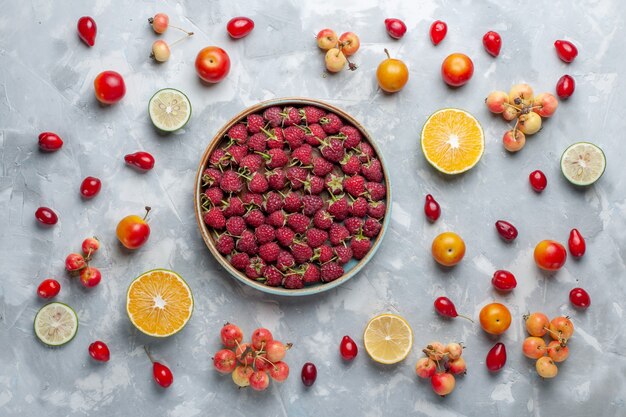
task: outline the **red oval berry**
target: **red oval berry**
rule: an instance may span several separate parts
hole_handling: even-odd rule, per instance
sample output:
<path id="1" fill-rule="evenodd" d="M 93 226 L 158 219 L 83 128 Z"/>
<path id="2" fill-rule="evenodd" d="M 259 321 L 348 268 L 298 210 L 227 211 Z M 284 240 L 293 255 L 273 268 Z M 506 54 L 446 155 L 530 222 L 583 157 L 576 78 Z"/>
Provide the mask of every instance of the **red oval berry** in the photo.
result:
<path id="1" fill-rule="evenodd" d="M 506 221 L 502 220 L 498 220 L 495 224 L 496 229 L 499 235 L 506 241 L 512 241 L 518 236 L 518 232 L 514 225 Z"/>
<path id="2" fill-rule="evenodd" d="M 56 134 L 52 132 L 42 132 L 38 137 L 38 144 L 40 149 L 47 152 L 53 152 L 59 150 L 63 146 L 63 142 L 61 138 Z"/>
<path id="3" fill-rule="evenodd" d="M 569 250 L 572 256 L 577 257 L 582 257 L 586 250 L 586 243 L 583 237 L 578 230 L 574 228 L 571 230 L 570 235 L 568 241 Z"/>
<path id="4" fill-rule="evenodd" d="M 346 335 L 343 338 L 340 345 L 340 354 L 344 360 L 353 360 L 357 356 L 358 352 L 358 347 L 352 338 Z"/>
<path id="5" fill-rule="evenodd" d="M 90 47 L 94 46 L 97 31 L 97 27 L 95 22 L 93 18 L 86 16 L 79 18 L 77 25 L 78 34 L 81 40 Z"/>
<path id="6" fill-rule="evenodd" d="M 170 369 L 166 366 L 158 362 L 153 362 L 153 376 L 156 383 L 162 387 L 165 388 L 169 387 L 173 382 L 173 375 Z"/>
<path id="7" fill-rule="evenodd" d="M 435 310 L 441 315 L 446 317 L 455 318 L 459 315 L 458 314 L 454 304 L 449 298 L 445 297 L 438 297 L 434 303 Z"/>
<path id="8" fill-rule="evenodd" d="M 584 289 L 580 288 L 575 288 L 571 290 L 569 295 L 570 301 L 573 305 L 579 308 L 585 309 L 590 306 L 590 297 L 588 293 Z"/>
<path id="9" fill-rule="evenodd" d="M 389 18 L 384 21 L 386 29 L 388 35 L 395 39 L 399 39 L 403 37 L 407 30 L 406 26 L 402 20 L 395 18 Z"/>
<path id="10" fill-rule="evenodd" d="M 56 296 L 60 292 L 61 286 L 57 280 L 53 279 L 47 279 L 42 281 L 39 286 L 37 292 L 39 297 L 44 299 L 48 299 Z"/>
<path id="11" fill-rule="evenodd" d="M 567 63 L 571 63 L 575 59 L 578 54 L 578 50 L 574 44 L 566 40 L 557 40 L 554 44 L 557 54 L 561 60 Z"/>
<path id="12" fill-rule="evenodd" d="M 487 355 L 486 360 L 486 365 L 489 371 L 494 372 L 499 371 L 506 364 L 507 356 L 506 352 L 506 348 L 504 344 L 500 342 L 498 342 L 491 348 Z"/>
<path id="13" fill-rule="evenodd" d="M 575 90 L 575 82 L 574 78 L 569 75 L 563 75 L 558 81 L 556 85 L 556 92 L 560 99 L 565 99 L 571 97 Z"/>
<path id="14" fill-rule="evenodd" d="M 40 207 L 36 210 L 35 215 L 37 221 L 44 225 L 55 225 L 58 221 L 58 217 L 55 212 L 51 209 L 46 207 Z"/>
<path id="15" fill-rule="evenodd" d="M 495 57 L 499 55 L 501 49 L 502 41 L 501 37 L 498 33 L 493 31 L 488 31 L 483 37 L 483 45 L 486 51 L 491 55 Z"/>
<path id="16" fill-rule="evenodd" d="M 440 20 L 436 20 L 438 21 L 433 22 L 430 28 L 430 37 L 432 42 L 435 46 L 439 44 L 445 37 L 447 33 L 447 24 Z"/>
<path id="17" fill-rule="evenodd" d="M 425 201 L 424 210 L 426 216 L 430 221 L 434 222 L 440 217 L 441 213 L 440 205 L 438 203 L 432 196 L 431 194 L 427 194 Z"/>
<path id="18" fill-rule="evenodd" d="M 139 169 L 146 171 L 150 170 L 154 167 L 155 161 L 154 157 L 148 152 L 139 151 L 132 154 L 129 154 L 124 157 L 126 163 Z"/>
<path id="19" fill-rule="evenodd" d="M 80 188 L 80 192 L 83 197 L 87 199 L 90 199 L 96 196 L 100 192 L 101 188 L 101 182 L 99 178 L 89 176 L 85 178 L 81 184 Z"/>
<path id="20" fill-rule="evenodd" d="M 534 191 L 539 192 L 543 191 L 547 185 L 547 179 L 544 173 L 539 170 L 535 170 L 529 174 L 529 180 L 530 184 Z"/>
<path id="21" fill-rule="evenodd" d="M 507 292 L 512 290 L 516 287 L 517 283 L 515 277 L 511 272 L 504 270 L 496 270 L 492 278 L 492 284 L 497 290 Z"/>
<path id="22" fill-rule="evenodd" d="M 91 343 L 88 349 L 90 355 L 94 360 L 98 361 L 105 362 L 109 361 L 110 357 L 110 352 L 108 346 L 104 342 L 100 341 L 96 341 Z"/>
<path id="23" fill-rule="evenodd" d="M 313 363 L 307 362 L 303 366 L 301 373 L 301 379 L 303 384 L 308 387 L 313 385 L 315 383 L 317 375 L 317 371 L 316 367 Z"/>
<path id="24" fill-rule="evenodd" d="M 244 17 L 233 17 L 227 24 L 227 30 L 229 34 L 232 38 L 237 39 L 242 38 L 246 36 L 253 30 L 254 26 L 254 22 L 250 18 Z"/>

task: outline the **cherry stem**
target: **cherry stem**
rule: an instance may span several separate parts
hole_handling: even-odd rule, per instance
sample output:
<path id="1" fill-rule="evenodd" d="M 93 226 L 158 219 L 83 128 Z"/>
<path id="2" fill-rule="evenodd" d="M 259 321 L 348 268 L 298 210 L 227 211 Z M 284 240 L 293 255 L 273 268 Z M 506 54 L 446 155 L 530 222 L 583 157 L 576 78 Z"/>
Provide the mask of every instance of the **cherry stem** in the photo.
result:
<path id="1" fill-rule="evenodd" d="M 195 34 L 193 32 L 189 32 L 188 31 L 187 36 L 181 38 L 175 41 L 171 44 L 170 43 L 170 48 L 174 46 L 176 44 Z"/>
<path id="2" fill-rule="evenodd" d="M 168 24 L 169 27 L 179 30 L 185 33 L 189 36 L 193 35 L 194 33 L 173 25 Z"/>
<path id="3" fill-rule="evenodd" d="M 149 351 L 147 346 L 144 345 L 144 349 L 151 362 L 154 363 L 156 362 L 153 357 Z"/>
<path id="4" fill-rule="evenodd" d="M 506 106 L 512 107 L 518 111 L 522 111 L 522 109 L 516 106 L 509 103 L 504 103 L 505 107 Z"/>
<path id="5" fill-rule="evenodd" d="M 143 218 L 144 222 L 145 221 L 148 215 L 151 210 L 151 207 L 147 206 L 145 206 L 146 213 Z"/>
<path id="6" fill-rule="evenodd" d="M 474 320 L 467 316 L 459 314 L 457 314 L 457 317 L 461 317 L 468 320 L 473 323 L 474 323 Z"/>
<path id="7" fill-rule="evenodd" d="M 388 58 L 389 59 L 391 59 L 390 55 L 387 49 L 385 47 L 384 51 Z"/>

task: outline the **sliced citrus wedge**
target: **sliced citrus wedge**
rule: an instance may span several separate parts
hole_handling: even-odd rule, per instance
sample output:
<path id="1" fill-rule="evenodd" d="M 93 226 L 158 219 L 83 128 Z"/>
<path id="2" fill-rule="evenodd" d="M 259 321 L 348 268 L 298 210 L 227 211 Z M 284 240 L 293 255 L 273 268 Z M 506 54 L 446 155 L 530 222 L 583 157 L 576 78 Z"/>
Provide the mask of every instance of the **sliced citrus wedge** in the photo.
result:
<path id="1" fill-rule="evenodd" d="M 397 315 L 391 314 L 382 314 L 371 319 L 367 325 L 364 332 L 364 343 L 366 351 L 373 360 L 379 363 L 386 364 L 393 364 L 401 361 L 405 359 L 412 348 L 413 340 L 413 333 L 411 328 L 405 319 Z"/>
<path id="2" fill-rule="evenodd" d="M 65 304 L 57 302 L 52 302 L 42 307 L 38 312 L 34 320 L 34 328 L 36 336 L 44 343 L 51 346 L 58 346 L 66 344 L 73 339 L 77 332 L 78 326 L 78 319 L 76 314 L 72 308 Z"/>
<path id="3" fill-rule="evenodd" d="M 606 159 L 602 150 L 597 146 L 588 142 L 579 142 L 573 144 L 566 149 L 562 155 L 561 160 L 561 170 L 566 179 L 575 185 L 586 186 L 593 184 L 603 175 L 606 165 Z"/>
<path id="4" fill-rule="evenodd" d="M 448 174 L 457 174 L 467 171 L 476 165 L 484 153 L 484 135 L 481 125 L 472 115 L 465 111 L 458 109 L 446 108 L 433 113 L 424 124 L 421 135 L 421 146 L 425 157 L 430 164 L 441 172 Z"/>
<path id="5" fill-rule="evenodd" d="M 190 118 L 192 110 L 190 101 L 185 94 L 178 90 L 170 88 L 166 88 L 156 92 L 150 100 L 149 105 L 149 114 L 152 122 L 157 128 L 165 132 L 172 132 L 184 127 Z"/>
<path id="6" fill-rule="evenodd" d="M 163 269 L 156 269 L 144 273 L 133 281 L 128 288 L 126 309 L 131 322 L 141 331 L 148 335 L 156 337 L 165 337 L 175 334 L 185 326 L 192 314 L 194 303 L 190 288 L 182 278 L 175 272 Z"/>

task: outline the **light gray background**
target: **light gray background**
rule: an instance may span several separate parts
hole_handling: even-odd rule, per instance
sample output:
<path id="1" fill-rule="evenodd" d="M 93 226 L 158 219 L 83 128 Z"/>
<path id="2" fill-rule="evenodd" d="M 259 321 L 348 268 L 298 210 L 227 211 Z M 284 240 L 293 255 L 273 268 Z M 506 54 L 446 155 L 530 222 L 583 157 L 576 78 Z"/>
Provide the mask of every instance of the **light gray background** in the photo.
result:
<path id="1" fill-rule="evenodd" d="M 325 415 L 510 416 L 622 416 L 626 415 L 624 304 L 626 182 L 623 177 L 625 5 L 617 0 L 532 2 L 512 1 L 383 1 L 322 2 L 278 1 L 248 2 L 214 1 L 1 1 L 0 6 L 0 218 L 2 229 L 0 244 L 0 414 L 4 416 L 183 416 L 210 415 L 311 416 Z M 242 286 L 220 269 L 206 248 L 197 229 L 192 202 L 193 182 L 200 154 L 218 128 L 240 110 L 259 101 L 280 96 L 303 96 L 323 99 L 352 113 L 375 137 L 390 169 L 395 198 L 390 228 L 374 260 L 351 282 L 326 294 L 298 299 L 275 298 Z M 293 374 L 283 385 L 273 384 L 267 392 L 238 391 L 228 377 L 219 377 L 209 360 L 218 347 L 218 330 L 225 321 L 237 322 L 248 335 L 256 326 L 268 326 L 278 338 L 296 344 L 286 357 Z M 129 322 L 124 310 L 125 291 L 131 279 L 156 266 L 179 271 L 194 290 L 195 312 L 183 332 L 162 342 L 140 335 Z M 507 154 L 499 143 L 507 124 L 489 114 L 482 101 L 489 91 L 525 81 L 538 91 L 553 91 L 557 79 L 566 72 L 576 77 L 576 92 L 518 155 Z M 478 165 L 466 175 L 446 179 L 430 168 L 419 151 L 419 132 L 428 115 L 441 107 L 461 107 L 477 115 L 486 133 L 486 152 Z M 569 358 L 553 381 L 542 381 L 520 351 L 524 334 L 520 315 L 528 311 L 571 315 L 576 328 Z M 466 320 L 441 320 L 432 310 L 433 299 L 445 294 L 455 301 L 459 311 L 476 317 L 482 306 L 493 301 L 505 302 L 515 316 L 511 329 L 499 339 L 507 345 L 509 360 L 503 372 L 489 376 L 483 361 L 494 340 Z M 37 283 L 52 275 L 64 286 L 58 299 L 76 308 L 81 324 L 75 340 L 61 349 L 47 349 L 34 338 L 31 321 L 43 302 L 36 297 Z M 387 310 L 406 316 L 415 331 L 415 347 L 406 361 L 395 366 L 378 366 L 370 361 L 362 347 L 361 333 L 369 318 Z M 416 378 L 413 369 L 421 347 L 433 339 L 465 341 L 469 374 L 458 379 L 456 391 L 445 399 L 435 396 L 428 384 Z M 606 174 L 596 185 L 585 190 L 574 189 L 561 176 L 557 161 L 568 144 L 589 139 L 603 147 L 609 160 Z M 156 134 L 147 116 L 147 100 L 159 88 L 176 87 L 187 93 L 195 110 L 187 129 L 169 137 Z M 360 69 L 324 77 L 323 54 L 315 45 L 314 34 L 324 27 L 357 32 L 363 44 L 354 58 Z M 531 250 L 538 241 L 550 237 L 564 242 L 574 226 L 587 238 L 588 252 L 581 261 L 569 261 L 554 277 L 547 277 L 534 267 Z M 64 274 L 63 258 L 92 233 L 102 238 L 103 248 L 93 261 L 104 273 L 99 287 L 87 291 Z M 157 12 L 168 12 L 172 22 L 197 33 L 175 47 L 169 62 L 157 66 L 148 57 L 155 36 L 145 20 Z M 119 218 L 142 211 L 143 205 L 152 205 L 150 241 L 140 250 L 130 254 L 121 249 L 113 233 Z M 231 74 L 219 85 L 205 86 L 197 78 L 193 64 L 197 51 L 210 44 L 226 48 L 232 60 Z M 401 93 L 386 96 L 377 89 L 374 73 L 386 47 L 410 67 L 410 81 Z M 452 270 L 438 269 L 430 255 L 431 238 L 447 229 L 463 235 L 468 247 L 464 261 Z M 438 71 L 445 55 L 460 50 L 474 59 L 475 75 L 468 85 L 453 91 L 443 84 Z M 107 68 L 124 74 L 128 95 L 115 106 L 100 107 L 93 96 L 93 78 Z M 174 371 L 175 383 L 164 392 L 153 383 L 144 343 Z M 150 151 L 157 160 L 155 170 L 143 175 L 123 164 L 123 155 L 140 149 Z M 230 41 L 225 30 L 226 22 L 235 15 L 252 16 L 257 26 L 248 38 Z M 76 37 L 76 21 L 82 15 L 93 15 L 99 28 L 95 48 L 88 48 Z M 489 279 L 497 268 L 514 271 L 519 287 L 510 295 L 496 294 Z M 581 54 L 570 66 L 558 59 L 551 44 L 560 37 L 575 40 Z M 66 143 L 56 154 L 39 153 L 36 143 L 39 131 L 57 131 Z M 342 364 L 337 348 L 344 333 L 356 338 L 362 351 L 353 363 Z M 82 201 L 77 190 L 82 179 L 90 174 L 103 179 L 103 190 L 93 201 Z M 567 300 L 570 289 L 581 284 L 592 296 L 592 306 L 587 312 L 574 311 Z M 520 230 L 519 238 L 508 246 L 498 238 L 492 224 L 499 218 L 511 220 Z M 442 205 L 443 215 L 434 226 L 426 222 L 421 210 L 425 193 L 432 193 Z M 61 219 L 54 229 L 39 228 L 32 214 L 39 205 L 54 207 Z M 495 60 L 484 51 L 480 39 L 487 30 L 497 30 L 503 38 L 502 54 Z M 97 338 L 107 342 L 113 354 L 108 364 L 91 362 L 86 347 Z M 403 17 L 409 32 L 400 42 L 387 37 L 383 23 L 385 17 Z M 437 48 L 430 45 L 427 28 L 438 17 L 449 24 L 449 35 Z M 299 381 L 300 368 L 306 360 L 318 364 L 318 380 L 307 390 Z M 526 176 L 534 169 L 544 170 L 549 186 L 541 195 L 531 191 Z M 162 37 L 171 42 L 181 35 L 171 29 Z"/>

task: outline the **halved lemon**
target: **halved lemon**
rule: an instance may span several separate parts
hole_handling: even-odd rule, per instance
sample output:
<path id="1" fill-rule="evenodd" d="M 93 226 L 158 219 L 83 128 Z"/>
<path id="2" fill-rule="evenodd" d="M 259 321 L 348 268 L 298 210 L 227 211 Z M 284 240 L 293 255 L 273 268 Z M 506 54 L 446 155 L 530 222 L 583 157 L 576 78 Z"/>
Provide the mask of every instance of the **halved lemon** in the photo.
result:
<path id="1" fill-rule="evenodd" d="M 588 142 L 579 142 L 573 144 L 566 149 L 562 155 L 560 164 L 562 172 L 566 179 L 575 185 L 584 186 L 590 185 L 597 181 L 603 174 L 606 166 L 606 159 L 602 150 L 597 146 Z"/>
<path id="2" fill-rule="evenodd" d="M 393 364 L 401 361 L 405 359 L 411 350 L 413 342 L 413 333 L 411 328 L 406 320 L 398 315 L 390 314 L 383 314 L 377 316 L 370 320 L 365 329 L 364 334 L 364 343 L 366 351 L 373 360 L 379 363 L 386 364 Z"/>
<path id="3" fill-rule="evenodd" d="M 156 269 L 144 273 L 134 280 L 128 288 L 126 309 L 131 322 L 141 331 L 148 335 L 156 337 L 166 337 L 175 334 L 185 326 L 192 314 L 194 303 L 191 290 L 184 280 L 175 272 L 163 269 Z"/>
<path id="4" fill-rule="evenodd" d="M 37 337 L 44 343 L 51 346 L 59 346 L 67 343 L 73 339 L 77 332 L 78 328 L 78 319 L 76 314 L 72 308 L 65 304 L 57 302 L 52 302 L 42 307 L 35 316 L 34 323 L 34 330 Z"/>
<path id="5" fill-rule="evenodd" d="M 157 128 L 165 132 L 173 132 L 185 126 L 191 116 L 192 110 L 190 101 L 185 94 L 178 90 L 170 88 L 166 88 L 156 92 L 150 100 L 149 105 L 149 114 L 152 122 Z"/>
<path id="6" fill-rule="evenodd" d="M 448 174 L 457 174 L 467 171 L 476 165 L 484 153 L 484 134 L 480 123 L 470 114 L 463 110 L 450 108 L 446 108 L 433 113 L 424 124 L 421 135 L 421 146 L 424 156 L 431 165 L 441 172 Z"/>

